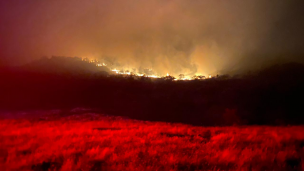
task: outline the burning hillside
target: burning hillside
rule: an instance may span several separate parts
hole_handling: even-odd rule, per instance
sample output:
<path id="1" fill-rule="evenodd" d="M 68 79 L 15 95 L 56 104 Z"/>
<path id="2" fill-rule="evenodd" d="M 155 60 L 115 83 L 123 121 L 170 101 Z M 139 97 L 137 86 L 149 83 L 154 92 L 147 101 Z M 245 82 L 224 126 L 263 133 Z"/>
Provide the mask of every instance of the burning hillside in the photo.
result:
<path id="1" fill-rule="evenodd" d="M 34 61 L 23 66 L 21 68 L 28 70 L 39 72 L 55 73 L 59 73 L 61 72 L 66 73 L 68 72 L 73 73 L 88 72 L 95 73 L 103 71 L 111 75 L 120 75 L 126 77 L 130 76 L 131 77 L 144 77 L 158 79 L 156 78 L 168 79 L 176 81 L 178 80 L 182 81 L 189 80 L 201 80 L 213 77 L 210 75 L 206 76 L 200 75 L 188 75 L 182 74 L 176 75 L 172 75 L 168 73 L 164 75 L 159 74 L 151 68 L 144 68 L 124 67 L 108 62 L 104 61 L 100 61 L 96 59 L 92 59 L 77 57 L 69 57 L 53 56 L 50 58 L 45 57 L 38 60 Z"/>
<path id="2" fill-rule="evenodd" d="M 172 77 L 174 81 L 179 80 L 183 81 L 188 80 L 199 80 L 203 79 L 212 78 L 212 76 L 210 75 L 206 76 L 200 75 L 195 75 L 189 76 L 191 75 L 180 74 L 177 76 L 173 76 L 168 73 L 165 75 L 161 75 L 159 74 L 151 68 L 141 68 L 141 67 L 138 69 L 131 67 L 123 68 L 125 67 L 119 67 L 122 69 L 116 69 L 118 68 L 114 66 L 116 65 L 109 65 L 104 62 L 101 62 L 95 59 L 96 60 L 91 60 L 87 58 L 82 58 L 82 61 L 93 63 L 97 66 L 99 67 L 106 66 L 111 68 L 108 68 L 112 71 L 111 73 L 128 76 L 144 77 L 153 78 L 159 78 Z"/>

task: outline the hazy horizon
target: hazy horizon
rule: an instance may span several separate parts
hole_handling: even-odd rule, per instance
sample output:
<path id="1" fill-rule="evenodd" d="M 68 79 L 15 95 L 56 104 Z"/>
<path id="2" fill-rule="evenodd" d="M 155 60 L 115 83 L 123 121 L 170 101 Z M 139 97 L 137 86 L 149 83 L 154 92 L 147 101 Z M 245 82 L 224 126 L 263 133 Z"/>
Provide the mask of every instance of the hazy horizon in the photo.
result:
<path id="1" fill-rule="evenodd" d="M 205 75 L 219 73 L 235 73 L 251 69 L 258 69 L 263 66 L 279 62 L 286 62 L 291 61 L 302 62 L 304 54 L 303 32 L 304 28 L 304 19 L 302 9 L 303 2 L 295 0 L 289 1 L 267 1 L 259 0 L 255 1 L 243 0 L 219 1 L 206 0 L 202 1 L 164 1 L 160 0 L 146 1 L 139 0 L 125 1 L 121 0 L 113 1 L 99 1 L 95 0 L 89 1 L 41 1 L 37 0 L 29 1 L 16 0 L 0 2 L 0 13 L 2 17 L 0 24 L 1 45 L 0 50 L 0 63 L 14 65 L 19 65 L 44 56 L 78 56 L 101 60 L 105 59 L 110 60 L 118 66 L 126 68 L 151 68 L 161 75 L 168 73 L 175 75 L 182 73 L 187 75 L 201 74 Z"/>

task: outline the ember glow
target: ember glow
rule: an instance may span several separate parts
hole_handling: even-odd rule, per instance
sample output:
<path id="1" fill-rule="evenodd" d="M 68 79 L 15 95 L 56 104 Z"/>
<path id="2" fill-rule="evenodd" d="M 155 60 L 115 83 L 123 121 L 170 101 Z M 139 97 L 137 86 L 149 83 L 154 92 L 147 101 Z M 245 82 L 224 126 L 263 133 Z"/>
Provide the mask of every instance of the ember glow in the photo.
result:
<path id="1" fill-rule="evenodd" d="M 157 75 L 151 74 L 146 74 L 142 73 L 132 72 L 129 70 L 120 70 L 115 68 L 110 70 L 114 72 L 115 73 L 121 75 L 131 75 L 140 77 L 145 76 L 143 77 L 154 78 L 159 78 L 168 77 L 171 75 L 168 73 L 164 76 Z M 191 77 L 189 76 L 184 76 L 181 78 L 174 78 L 175 81 L 179 80 L 184 81 L 188 80 L 192 80 L 199 79 L 197 80 L 206 79 L 206 78 L 207 77 L 200 75 L 195 75 Z M 99 65 L 98 61 L 90 60 L 89 59 L 90 63 L 95 62 L 97 62 L 96 66 L 100 67 L 101 66 L 106 66 L 108 65 L 104 63 L 100 64 Z M 212 78 L 212 76 L 210 74 L 207 78 Z M 153 70 L 151 69 L 147 69 L 151 72 L 153 72 Z"/>

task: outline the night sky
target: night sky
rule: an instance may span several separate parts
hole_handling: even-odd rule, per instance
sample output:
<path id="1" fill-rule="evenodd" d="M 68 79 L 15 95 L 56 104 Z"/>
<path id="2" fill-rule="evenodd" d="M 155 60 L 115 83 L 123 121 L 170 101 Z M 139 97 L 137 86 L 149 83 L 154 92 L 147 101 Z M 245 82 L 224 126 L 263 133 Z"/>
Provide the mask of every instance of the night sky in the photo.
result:
<path id="1" fill-rule="evenodd" d="M 176 74 L 182 73 L 189 74 L 206 74 L 237 72 L 250 69 L 254 69 L 280 61 L 301 61 L 304 53 L 304 14 L 303 10 L 304 2 L 295 0 L 193 0 L 189 1 L 183 0 L 117 0 L 113 1 L 107 0 L 33 0 L 29 1 L 21 0 L 0 1 L 0 64 L 19 65 L 44 56 L 58 55 L 63 56 L 77 56 L 101 59 L 108 58 L 125 67 L 143 67 L 152 68 L 159 74 L 171 73 Z"/>

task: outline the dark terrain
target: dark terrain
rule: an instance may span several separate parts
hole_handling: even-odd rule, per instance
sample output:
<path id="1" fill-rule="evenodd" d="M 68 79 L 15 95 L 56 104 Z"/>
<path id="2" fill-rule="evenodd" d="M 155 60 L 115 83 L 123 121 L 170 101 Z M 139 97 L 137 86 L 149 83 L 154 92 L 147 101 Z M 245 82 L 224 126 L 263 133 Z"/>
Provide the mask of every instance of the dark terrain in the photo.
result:
<path id="1" fill-rule="evenodd" d="M 149 170 L 280 170 L 303 170 L 304 166 L 303 157 L 304 143 L 303 126 L 299 125 L 304 123 L 303 107 L 304 83 L 304 65 L 296 63 L 291 63 L 273 66 L 260 71 L 239 76 L 222 75 L 211 79 L 186 81 L 175 81 L 163 79 L 152 79 L 143 77 L 112 75 L 106 67 L 97 67 L 93 64 L 79 61 L 72 62 L 64 58 L 55 58 L 55 61 L 45 59 L 20 67 L 0 68 L 0 75 L 0 131 L 0 168 L 7 170 Z"/>
<path id="2" fill-rule="evenodd" d="M 0 72 L 0 92 L 1 96 L 0 107 L 3 111 L 41 109 L 68 109 L 78 107 L 92 108 L 97 111 L 113 115 L 126 116 L 137 119 L 188 123 L 198 125 L 217 125 L 250 124 L 284 125 L 289 124 L 304 124 L 303 110 L 304 84 L 304 65 L 297 63 L 291 63 L 273 66 L 260 71 L 240 76 L 221 76 L 212 79 L 185 81 L 173 81 L 161 79 L 151 79 L 143 77 L 124 77 L 117 75 L 109 75 L 105 67 L 101 70 L 95 67 L 89 71 L 85 69 L 75 72 L 77 67 L 55 63 L 40 64 L 40 69 L 37 63 L 16 68 L 2 68 Z"/>

